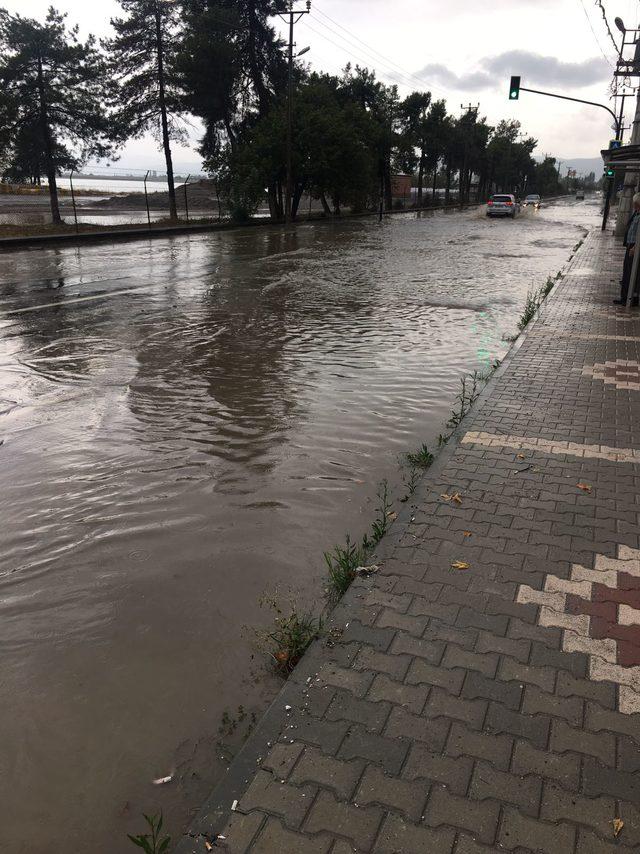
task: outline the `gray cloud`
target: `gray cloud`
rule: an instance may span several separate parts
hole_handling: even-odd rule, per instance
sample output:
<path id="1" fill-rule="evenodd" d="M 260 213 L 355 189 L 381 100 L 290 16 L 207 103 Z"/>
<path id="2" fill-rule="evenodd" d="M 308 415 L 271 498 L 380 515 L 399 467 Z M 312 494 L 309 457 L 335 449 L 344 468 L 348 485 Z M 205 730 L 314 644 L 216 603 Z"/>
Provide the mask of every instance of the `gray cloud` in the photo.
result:
<path id="1" fill-rule="evenodd" d="M 549 57 L 523 50 L 511 50 L 495 56 L 485 57 L 479 61 L 477 70 L 458 75 L 445 65 L 436 63 L 425 65 L 416 75 L 422 78 L 458 91 L 473 91 L 504 87 L 506 77 L 515 74 L 521 75 L 523 85 L 533 85 L 560 86 L 572 88 L 581 88 L 606 80 L 611 73 L 608 63 L 602 58 L 592 58 L 579 62 L 565 62 L 555 57 Z"/>

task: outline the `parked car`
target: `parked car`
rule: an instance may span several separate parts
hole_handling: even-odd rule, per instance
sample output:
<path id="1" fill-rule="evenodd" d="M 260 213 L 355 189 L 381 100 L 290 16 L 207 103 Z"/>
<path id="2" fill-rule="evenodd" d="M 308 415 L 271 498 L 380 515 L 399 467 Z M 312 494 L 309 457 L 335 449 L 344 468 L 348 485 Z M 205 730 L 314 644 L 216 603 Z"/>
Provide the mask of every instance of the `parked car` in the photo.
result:
<path id="1" fill-rule="evenodd" d="M 579 189 L 576 193 L 576 197 L 575 195 L 576 200 L 584 200 L 585 196 L 584 191 L 580 190 Z"/>
<path id="2" fill-rule="evenodd" d="M 509 216 L 514 219 L 520 207 L 514 195 L 510 194 L 496 194 L 491 197 L 487 203 L 486 215 L 490 217 L 495 216 Z"/>
<path id="3" fill-rule="evenodd" d="M 536 194 L 531 194 L 526 196 L 523 203 L 523 207 L 534 207 L 537 211 L 542 204 L 540 195 Z"/>

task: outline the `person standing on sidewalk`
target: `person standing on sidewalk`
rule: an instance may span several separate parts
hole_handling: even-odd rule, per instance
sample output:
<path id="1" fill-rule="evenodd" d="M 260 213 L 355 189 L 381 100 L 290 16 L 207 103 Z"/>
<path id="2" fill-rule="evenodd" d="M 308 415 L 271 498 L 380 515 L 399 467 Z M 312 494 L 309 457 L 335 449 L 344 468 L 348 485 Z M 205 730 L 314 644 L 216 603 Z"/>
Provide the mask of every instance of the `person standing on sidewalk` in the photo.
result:
<path id="1" fill-rule="evenodd" d="M 626 249 L 623 268 L 623 275 L 621 281 L 621 295 L 620 299 L 615 299 L 613 304 L 626 304 L 632 269 L 637 234 L 640 223 L 640 193 L 636 193 L 633 197 L 633 212 L 626 227 L 624 245 Z M 634 295 L 633 303 L 634 307 L 638 305 L 638 297 Z"/>

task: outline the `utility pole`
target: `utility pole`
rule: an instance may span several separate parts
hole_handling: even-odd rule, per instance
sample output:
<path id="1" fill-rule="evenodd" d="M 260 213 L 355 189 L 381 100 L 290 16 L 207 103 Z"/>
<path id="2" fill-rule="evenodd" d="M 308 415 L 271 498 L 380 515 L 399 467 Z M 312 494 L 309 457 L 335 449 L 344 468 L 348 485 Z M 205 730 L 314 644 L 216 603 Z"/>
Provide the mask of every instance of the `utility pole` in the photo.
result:
<path id="1" fill-rule="evenodd" d="M 293 173 L 292 161 L 293 157 L 293 87 L 294 53 L 294 26 L 305 14 L 309 14 L 311 10 L 311 0 L 306 0 L 306 10 L 294 9 L 294 0 L 288 0 L 289 11 L 278 16 L 289 24 L 288 59 L 288 86 L 287 109 L 287 138 L 286 169 L 285 218 L 285 223 L 290 223 L 292 219 Z"/>
<path id="2" fill-rule="evenodd" d="M 638 36 L 638 30 L 628 31 L 621 19 L 616 18 L 614 22 L 623 35 L 615 76 L 619 77 L 632 76 L 640 76 L 640 40 Z M 632 199 L 637 187 L 637 174 L 632 171 L 626 171 L 624 179 L 624 186 L 619 201 L 615 232 L 616 237 L 624 237 L 627 221 L 630 215 L 632 207 Z M 640 87 L 636 93 L 636 107 L 631 129 L 630 145 L 637 145 L 640 141 Z M 630 44 L 634 45 L 633 61 L 626 60 L 623 56 L 624 48 Z M 635 32 L 635 38 L 633 42 L 627 40 L 627 32 Z M 611 181 L 607 197 L 607 203 L 611 195 L 612 186 L 615 181 L 615 176 Z M 622 107 L 618 129 L 622 126 L 623 108 Z M 616 138 L 621 139 L 620 131 Z M 603 221 L 603 231 L 605 227 L 605 221 Z M 624 96 L 622 99 L 624 108 Z"/>

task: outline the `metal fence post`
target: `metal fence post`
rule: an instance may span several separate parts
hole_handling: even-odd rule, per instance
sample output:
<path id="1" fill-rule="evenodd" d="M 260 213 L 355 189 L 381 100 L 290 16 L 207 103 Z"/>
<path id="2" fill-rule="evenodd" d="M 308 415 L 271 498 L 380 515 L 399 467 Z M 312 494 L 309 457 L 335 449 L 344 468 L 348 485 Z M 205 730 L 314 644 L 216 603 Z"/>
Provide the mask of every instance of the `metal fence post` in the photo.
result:
<path id="1" fill-rule="evenodd" d="M 79 233 L 78 222 L 76 204 L 74 191 L 73 180 L 73 172 L 76 170 L 72 168 L 70 174 L 70 184 L 72 199 L 73 210 L 74 214 L 75 228 L 76 233 Z"/>
<path id="2" fill-rule="evenodd" d="M 144 179 L 144 184 L 145 200 L 147 213 L 148 223 L 148 227 L 151 228 L 151 224 L 149 204 L 147 188 L 147 181 L 150 169 L 149 171 L 148 169 Z"/>
<path id="3" fill-rule="evenodd" d="M 185 206 L 186 218 L 188 222 L 189 220 L 188 199 L 187 188 L 189 180 L 191 176 L 190 172 L 187 177 L 184 186 Z"/>

